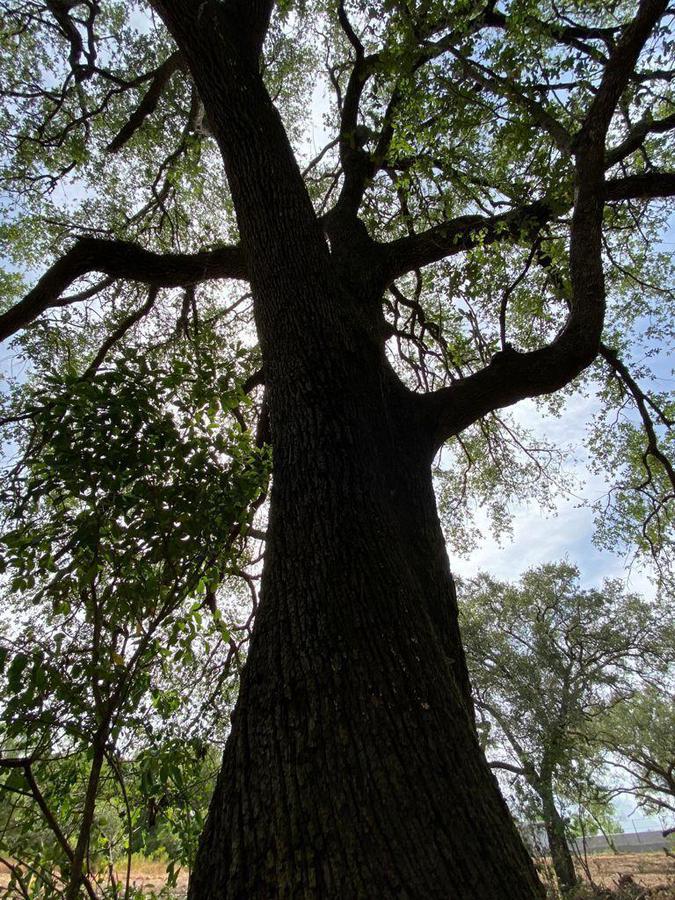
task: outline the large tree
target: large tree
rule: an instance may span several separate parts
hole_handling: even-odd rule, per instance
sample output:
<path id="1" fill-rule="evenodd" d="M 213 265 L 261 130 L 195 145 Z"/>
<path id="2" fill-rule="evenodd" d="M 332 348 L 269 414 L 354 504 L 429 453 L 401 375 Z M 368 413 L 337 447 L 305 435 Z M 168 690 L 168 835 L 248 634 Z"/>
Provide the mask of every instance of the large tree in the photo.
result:
<path id="1" fill-rule="evenodd" d="M 455 594 L 432 485 L 432 462 L 445 442 L 454 438 L 469 462 L 497 472 L 505 463 L 494 430 L 518 439 L 496 412 L 520 400 L 559 392 L 602 354 L 616 381 L 608 390 L 633 399 L 647 435 L 635 454 L 645 544 L 662 541 L 675 475 L 660 441 L 671 421 L 660 399 L 647 394 L 621 357 L 619 339 L 602 343 L 606 301 L 602 251 L 645 297 L 644 251 L 629 242 L 656 224 L 646 202 L 675 193 L 666 140 L 673 125 L 667 0 L 609 4 L 338 2 L 275 3 L 271 0 L 151 0 L 147 6 L 90 0 L 16 1 L 3 9 L 5 60 L 3 120 L 9 136 L 5 183 L 21 202 L 2 234 L 16 257 L 37 266 L 47 252 L 58 255 L 31 290 L 0 317 L 0 337 L 35 323 L 20 340 L 31 361 L 32 386 L 20 384 L 7 419 L 20 435 L 41 419 L 34 402 L 44 372 L 57 367 L 87 381 L 114 363 L 117 348 L 132 340 L 156 354 L 186 336 L 199 360 L 205 331 L 236 343 L 244 294 L 227 302 L 208 285 L 225 278 L 249 282 L 261 367 L 244 384 L 258 396 L 258 441 L 272 445 L 273 469 L 261 594 L 236 711 L 191 884 L 191 897 L 535 898 L 543 893 L 478 744 L 458 623 Z M 336 115 L 326 145 L 300 172 L 298 130 L 322 61 L 334 94 L 325 111 Z M 254 410 L 214 403 L 208 414 L 232 414 L 245 429 L 254 427 Z M 461 439 L 477 424 L 483 444 Z M 3 277 L 10 293 L 18 290 L 14 271 Z M 141 303 L 138 284 L 151 288 Z"/>

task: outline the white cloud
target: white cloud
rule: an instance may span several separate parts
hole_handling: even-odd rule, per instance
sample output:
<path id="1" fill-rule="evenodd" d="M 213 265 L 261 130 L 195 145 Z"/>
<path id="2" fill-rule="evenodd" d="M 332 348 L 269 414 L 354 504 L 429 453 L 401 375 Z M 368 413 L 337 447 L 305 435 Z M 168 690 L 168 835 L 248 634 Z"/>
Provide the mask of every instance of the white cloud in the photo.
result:
<path id="1" fill-rule="evenodd" d="M 484 536 L 478 546 L 466 559 L 451 559 L 454 572 L 467 578 L 482 569 L 502 580 L 516 580 L 525 569 L 565 558 L 580 567 L 583 587 L 598 587 L 604 578 L 622 578 L 629 589 L 652 597 L 655 589 L 645 573 L 636 567 L 628 568 L 628 559 L 597 548 L 593 543 L 594 524 L 591 503 L 604 495 L 607 489 L 604 479 L 590 471 L 588 454 L 584 445 L 587 423 L 599 406 L 596 398 L 573 395 L 567 402 L 561 416 L 544 415 L 534 402 L 524 401 L 514 412 L 517 421 L 535 434 L 569 450 L 567 469 L 580 487 L 573 495 L 559 495 L 553 513 L 533 502 L 517 504 L 512 507 L 512 537 L 504 536 L 499 544 L 491 535 L 487 516 L 479 511 L 476 517 L 476 523 Z"/>

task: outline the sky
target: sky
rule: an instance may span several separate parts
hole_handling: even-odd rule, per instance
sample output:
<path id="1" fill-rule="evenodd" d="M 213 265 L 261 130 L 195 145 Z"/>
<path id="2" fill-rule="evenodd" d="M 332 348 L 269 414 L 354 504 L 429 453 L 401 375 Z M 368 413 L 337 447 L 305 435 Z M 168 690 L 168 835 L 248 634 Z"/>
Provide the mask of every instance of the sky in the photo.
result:
<path id="1" fill-rule="evenodd" d="M 533 432 L 535 438 L 541 436 L 561 447 L 573 447 L 574 459 L 568 460 L 567 469 L 575 479 L 574 494 L 557 496 L 554 513 L 533 502 L 514 504 L 512 508 L 513 534 L 496 542 L 490 535 L 487 517 L 479 514 L 478 519 L 483 536 L 475 550 L 465 558 L 459 557 L 451 560 L 454 571 L 461 576 L 469 577 L 484 569 L 499 579 L 514 581 L 526 568 L 566 558 L 580 567 L 582 584 L 587 588 L 599 586 L 604 578 L 623 578 L 629 589 L 653 597 L 654 588 L 646 573 L 637 566 L 627 567 L 628 559 L 598 548 L 593 544 L 594 522 L 590 504 L 607 492 L 603 477 L 591 473 L 583 444 L 587 423 L 597 406 L 595 399 L 574 395 L 567 403 L 561 417 L 544 416 L 532 401 L 522 401 L 513 411 L 515 418 Z"/>

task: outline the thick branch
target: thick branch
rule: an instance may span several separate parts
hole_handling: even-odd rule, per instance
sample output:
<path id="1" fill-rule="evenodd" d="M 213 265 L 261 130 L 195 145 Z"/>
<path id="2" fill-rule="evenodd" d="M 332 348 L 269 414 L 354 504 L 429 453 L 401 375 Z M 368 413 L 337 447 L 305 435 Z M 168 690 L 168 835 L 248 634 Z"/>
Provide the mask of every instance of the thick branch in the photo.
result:
<path id="1" fill-rule="evenodd" d="M 516 240 L 524 235 L 532 235 L 556 215 L 563 213 L 569 208 L 558 201 L 554 204 L 542 199 L 495 216 L 467 215 L 450 220 L 419 233 L 406 236 L 380 247 L 387 260 L 387 271 L 391 281 L 409 272 L 461 252 L 467 251 L 480 244 L 488 244 L 506 240 Z M 604 186 L 604 197 L 607 202 L 635 199 L 656 199 L 675 195 L 675 173 L 654 171 L 608 180 Z M 569 207 L 573 203 L 570 196 Z"/>
<path id="2" fill-rule="evenodd" d="M 341 115 L 339 145 L 340 157 L 344 175 L 344 182 L 336 208 L 355 217 L 360 205 L 368 178 L 373 175 L 373 165 L 360 137 L 358 129 L 358 115 L 362 93 L 369 78 L 373 73 L 378 57 L 374 55 L 366 57 L 363 45 L 357 35 L 348 17 L 343 0 L 339 0 L 338 17 L 342 29 L 355 52 L 355 61 L 350 74 L 344 98 Z"/>
<path id="3" fill-rule="evenodd" d="M 364 56 L 364 47 L 353 28 L 346 12 L 344 0 L 340 0 L 338 7 L 338 18 L 343 31 L 355 51 L 357 60 L 363 60 Z"/>
<path id="4" fill-rule="evenodd" d="M 545 22 L 533 16 L 526 16 L 526 22 L 531 28 L 553 40 L 579 50 L 595 59 L 604 59 L 603 55 L 592 46 L 583 42 L 600 39 L 606 46 L 611 46 L 619 29 L 615 27 L 590 27 L 575 25 L 562 25 L 557 22 Z M 504 30 L 509 27 L 509 20 L 501 11 L 490 9 L 486 15 L 487 24 Z"/>
<path id="5" fill-rule="evenodd" d="M 0 340 L 5 339 L 32 321 L 48 308 L 64 305 L 60 295 L 74 282 L 90 272 L 101 272 L 111 277 L 137 281 L 156 287 L 184 287 L 212 279 L 227 278 L 246 279 L 247 274 L 242 252 L 238 247 L 223 247 L 190 255 L 184 254 L 157 254 L 132 243 L 91 238 L 80 238 L 69 251 L 52 265 L 28 294 L 0 317 Z"/>
<path id="6" fill-rule="evenodd" d="M 570 154 L 571 137 L 566 128 L 539 103 L 529 96 L 511 79 L 500 76 L 493 72 L 489 68 L 474 60 L 468 58 L 451 46 L 450 51 L 461 65 L 465 74 L 479 85 L 500 96 L 506 97 L 518 105 L 531 115 L 533 121 L 549 132 L 555 143 L 564 155 Z"/>
<path id="7" fill-rule="evenodd" d="M 322 271 L 328 257 L 328 248 L 281 119 L 266 89 L 258 64 L 249 51 L 251 36 L 255 31 L 261 38 L 273 5 L 272 0 L 248 0 L 200 3 L 196 16 L 178 0 L 155 0 L 163 19 L 184 54 L 207 115 L 210 128 L 221 152 L 238 222 L 242 246 L 246 254 L 256 303 L 265 295 L 274 304 L 280 278 L 306 271 L 308 257 L 312 256 Z M 234 19 L 237 9 L 242 13 L 241 21 Z"/>
<path id="8" fill-rule="evenodd" d="M 63 0 L 46 0 L 46 5 L 61 28 L 63 35 L 70 45 L 69 58 L 70 66 L 77 80 L 81 80 L 83 69 L 81 59 L 85 52 L 83 41 L 75 23 L 69 13 L 71 5 Z"/>
<path id="9" fill-rule="evenodd" d="M 638 199 L 654 199 L 675 196 L 675 172 L 658 172 L 653 171 L 609 180 L 605 184 L 605 200 L 610 201 Z"/>
<path id="10" fill-rule="evenodd" d="M 635 18 L 624 30 L 608 61 L 603 78 L 573 144 L 576 159 L 575 200 L 572 220 L 570 250 L 570 312 L 565 326 L 550 345 L 532 352 L 520 353 L 510 347 L 495 355 L 488 366 L 446 388 L 421 398 L 429 413 L 434 449 L 449 436 L 457 434 L 489 412 L 513 404 L 519 400 L 559 390 L 586 368 L 598 353 L 604 317 L 604 277 L 602 265 L 602 215 L 605 196 L 604 176 L 606 134 L 617 104 L 634 68 L 641 50 L 667 6 L 667 0 L 642 0 Z"/>
<path id="11" fill-rule="evenodd" d="M 668 0 L 641 0 L 637 14 L 633 20 L 625 29 L 620 40 L 609 58 L 600 86 L 592 102 L 581 129 L 575 141 L 577 149 L 586 144 L 598 145 L 601 138 L 604 146 L 604 138 L 619 100 L 633 72 L 640 53 L 657 23 L 667 8 Z"/>
<path id="12" fill-rule="evenodd" d="M 380 52 L 367 55 L 347 16 L 343 0 L 337 9 L 340 24 L 355 52 L 355 62 L 351 72 L 342 109 L 340 135 L 340 154 L 345 181 L 335 210 L 346 211 L 352 218 L 357 214 L 368 182 L 380 168 L 384 167 L 394 133 L 393 124 L 394 115 L 404 95 L 402 83 L 425 64 L 449 51 L 454 52 L 453 46 L 461 36 L 454 30 L 434 43 L 427 40 L 433 31 L 414 29 L 420 45 L 399 75 L 389 100 L 374 152 L 370 154 L 364 148 L 365 139 L 373 136 L 369 134 L 362 135 L 358 126 L 359 108 L 362 94 L 368 80 L 376 71 L 382 60 Z M 468 33 L 475 33 L 488 24 L 486 10 L 475 17 L 468 29 Z M 463 29 L 461 37 L 466 36 L 467 31 Z"/>
<path id="13" fill-rule="evenodd" d="M 261 53 L 264 41 L 269 25 L 272 10 L 275 4 L 274 0 L 228 0 L 224 5 L 231 22 L 237 27 L 241 29 L 242 41 L 248 45 L 256 57 Z"/>
<path id="14" fill-rule="evenodd" d="M 524 233 L 536 233 L 553 215 L 553 208 L 545 201 L 539 201 L 496 216 L 463 216 L 438 225 L 418 234 L 409 235 L 382 246 L 382 251 L 386 256 L 389 282 L 408 272 L 455 254 L 469 250 L 481 244 L 489 244 L 500 240 L 517 238 Z"/>
<path id="15" fill-rule="evenodd" d="M 487 762 L 491 769 L 497 769 L 507 771 L 520 776 L 526 776 L 527 774 L 525 769 L 519 766 L 503 761 L 493 761 L 491 760 Z"/>
<path id="16" fill-rule="evenodd" d="M 117 152 L 127 143 L 143 124 L 146 119 L 154 112 L 165 89 L 173 74 L 178 70 L 185 67 L 183 56 L 179 51 L 174 51 L 155 71 L 150 86 L 141 101 L 128 120 L 109 144 L 106 149 L 110 152 Z"/>
<path id="17" fill-rule="evenodd" d="M 655 120 L 643 119 L 634 126 L 622 142 L 607 152 L 605 161 L 607 168 L 615 165 L 640 148 L 649 134 L 661 134 L 675 129 L 675 113 L 664 118 Z"/>

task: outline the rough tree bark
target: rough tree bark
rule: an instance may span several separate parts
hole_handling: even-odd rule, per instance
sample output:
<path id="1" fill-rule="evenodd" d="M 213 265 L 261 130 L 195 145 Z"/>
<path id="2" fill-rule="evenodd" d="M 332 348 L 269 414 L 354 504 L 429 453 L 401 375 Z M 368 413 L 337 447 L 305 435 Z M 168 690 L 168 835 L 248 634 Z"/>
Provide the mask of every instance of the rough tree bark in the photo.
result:
<path id="1" fill-rule="evenodd" d="M 565 825 L 556 807 L 552 791 L 542 793 L 542 807 L 551 859 L 558 883 L 563 890 L 567 890 L 575 885 L 578 880 L 572 856 L 567 839 Z"/>
<path id="2" fill-rule="evenodd" d="M 384 355 L 385 329 L 372 261 L 357 243 L 360 233 L 334 222 L 330 249 L 310 204 L 280 121 L 256 70 L 257 48 L 232 39 L 226 18 L 214 7 L 202 7 L 202 18 L 213 15 L 211 26 L 198 29 L 182 5 L 165 3 L 160 8 L 191 68 L 223 154 L 254 294 L 256 321 L 261 342 L 274 452 L 274 475 L 261 603 L 230 737 L 191 884 L 191 898 L 354 897 L 532 898 L 542 896 L 537 877 L 476 741 L 450 572 L 432 493 L 430 465 L 437 444 L 418 401 L 393 374 Z M 259 4 L 263 22 L 271 4 Z"/>
<path id="3" fill-rule="evenodd" d="M 192 882 L 191 897 L 539 897 L 533 870 L 479 749 L 470 712 L 449 571 L 435 511 L 426 451 L 411 437 L 409 400 L 373 362 L 369 367 L 353 355 L 344 365 L 313 367 L 323 385 L 273 428 L 276 466 L 262 600 L 232 732 Z"/>

